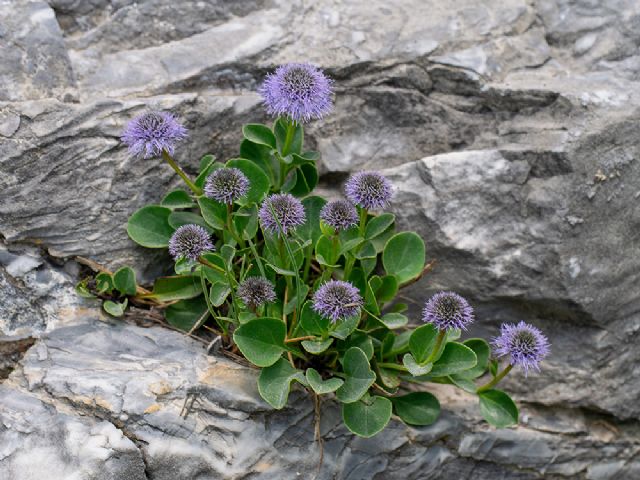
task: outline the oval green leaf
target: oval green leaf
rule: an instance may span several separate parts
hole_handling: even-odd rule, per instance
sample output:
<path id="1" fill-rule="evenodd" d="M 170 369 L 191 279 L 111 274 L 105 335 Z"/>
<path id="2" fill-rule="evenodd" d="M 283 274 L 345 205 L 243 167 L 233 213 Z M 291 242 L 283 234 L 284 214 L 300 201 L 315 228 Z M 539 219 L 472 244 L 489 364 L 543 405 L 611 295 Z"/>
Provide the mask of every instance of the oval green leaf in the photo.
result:
<path id="1" fill-rule="evenodd" d="M 412 425 L 424 426 L 433 424 L 437 419 L 440 412 L 440 404 L 437 398 L 429 392 L 413 392 L 406 395 L 391 398 L 395 412 L 405 423 Z"/>
<path id="2" fill-rule="evenodd" d="M 504 428 L 517 424 L 519 415 L 517 406 L 511 398 L 505 392 L 493 389 L 478 394 L 479 398 L 481 414 L 488 423 L 498 428 Z"/>
<path id="3" fill-rule="evenodd" d="M 169 217 L 172 212 L 169 208 L 155 205 L 151 205 L 142 208 L 137 211 L 129 218 L 127 226 L 127 232 L 130 238 L 139 245 L 149 248 L 166 248 L 174 230 L 170 225 L 168 221 Z"/>
<path id="4" fill-rule="evenodd" d="M 262 317 L 250 321 L 240 326 L 234 333 L 233 338 L 239 349 L 248 360 L 257 366 L 262 367 L 267 367 L 275 364 L 285 350 L 286 326 L 282 320 L 274 318 Z"/>
<path id="5" fill-rule="evenodd" d="M 254 143 L 267 146 L 276 149 L 276 138 L 272 131 L 266 125 L 260 124 L 246 124 L 242 129 L 244 137 L 248 140 Z"/>
<path id="6" fill-rule="evenodd" d="M 310 386 L 316 394 L 325 394 L 333 392 L 337 390 L 344 382 L 342 379 L 335 377 L 330 378 L 326 380 L 323 380 L 320 374 L 316 370 L 312 368 L 308 368 L 306 371 L 306 378 Z"/>
<path id="7" fill-rule="evenodd" d="M 296 380 L 303 384 L 307 383 L 304 374 L 300 371 L 292 367 L 289 362 L 280 357 L 274 364 L 263 369 L 262 370 L 258 379 L 258 389 L 261 397 L 275 409 L 281 409 L 286 405 L 291 386 L 292 381 Z"/>
<path id="8" fill-rule="evenodd" d="M 473 350 L 462 344 L 455 342 L 448 342 L 438 360 L 434 365 L 430 373 L 433 377 L 444 376 L 458 373 L 473 368 L 477 363 L 477 357 Z"/>
<path id="9" fill-rule="evenodd" d="M 418 277 L 423 271 L 425 264 L 425 246 L 423 241 L 415 232 L 403 232 L 395 235 L 389 239 L 384 248 L 382 258 L 384 268 L 387 274 L 396 275 L 400 284 L 405 283 Z"/>
<path id="10" fill-rule="evenodd" d="M 430 355 L 435 345 L 438 332 L 436 328 L 431 324 L 425 324 L 415 329 L 411 335 L 409 342 L 409 347 L 411 352 L 417 363 L 422 364 Z"/>
<path id="11" fill-rule="evenodd" d="M 136 282 L 136 276 L 134 271 L 129 267 L 125 266 L 117 270 L 113 275 L 113 282 L 115 287 L 118 291 L 124 295 L 135 296 L 137 291 Z"/>
<path id="12" fill-rule="evenodd" d="M 353 403 L 343 405 L 342 412 L 343 420 L 348 429 L 353 433 L 364 438 L 370 438 L 384 429 L 390 420 L 392 411 L 392 404 L 390 400 L 384 397 L 378 396 L 373 396 L 367 401 L 360 401 Z"/>
<path id="13" fill-rule="evenodd" d="M 376 375 L 371 369 L 366 354 L 360 349 L 356 347 L 351 347 L 345 354 L 343 358 L 343 368 L 345 376 L 345 382 L 336 392 L 337 398 L 344 403 L 358 402 L 368 390 L 375 381 Z"/>

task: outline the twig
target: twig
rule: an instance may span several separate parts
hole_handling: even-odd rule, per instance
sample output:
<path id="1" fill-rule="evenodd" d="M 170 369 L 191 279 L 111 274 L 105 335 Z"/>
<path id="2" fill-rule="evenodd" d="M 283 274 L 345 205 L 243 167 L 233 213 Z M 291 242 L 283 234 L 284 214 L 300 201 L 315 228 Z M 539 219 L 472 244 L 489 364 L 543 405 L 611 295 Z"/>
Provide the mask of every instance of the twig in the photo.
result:
<path id="1" fill-rule="evenodd" d="M 111 275 L 114 274 L 110 270 L 94 261 L 81 256 L 76 256 L 75 259 L 77 262 L 86 266 L 97 272 L 107 273 Z M 152 292 L 140 286 L 136 285 L 136 290 L 137 294 L 144 295 L 148 295 L 152 294 Z"/>
<path id="2" fill-rule="evenodd" d="M 426 265 L 422 271 L 419 276 L 405 284 L 404 284 L 399 288 L 405 288 L 417 282 L 422 279 L 422 277 L 431 271 L 434 267 L 436 263 L 436 260 L 432 260 Z"/>

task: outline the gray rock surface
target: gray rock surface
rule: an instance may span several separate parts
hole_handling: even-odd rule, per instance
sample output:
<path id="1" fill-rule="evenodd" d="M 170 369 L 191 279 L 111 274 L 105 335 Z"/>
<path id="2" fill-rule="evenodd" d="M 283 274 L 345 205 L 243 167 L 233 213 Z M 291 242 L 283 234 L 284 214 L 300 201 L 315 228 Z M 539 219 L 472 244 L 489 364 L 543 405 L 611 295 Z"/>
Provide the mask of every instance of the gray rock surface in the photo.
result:
<path id="1" fill-rule="evenodd" d="M 237 155 L 243 122 L 267 120 L 254 91 L 266 73 L 280 62 L 308 60 L 325 67 L 336 80 L 336 113 L 308 127 L 309 143 L 322 151 L 323 189 L 333 195 L 348 172 L 364 168 L 387 168 L 397 190 L 393 208 L 402 226 L 417 230 L 427 241 L 428 255 L 438 261 L 433 273 L 406 293 L 415 311 L 430 291 L 452 287 L 469 296 L 479 311 L 474 334 L 495 335 L 500 322 L 524 319 L 541 326 L 550 336 L 554 350 L 542 374 L 508 381 L 527 413 L 523 427 L 497 432 L 479 424 L 470 399 L 444 392 L 452 411 L 431 428 L 413 431 L 394 423 L 382 436 L 364 442 L 341 430 L 334 404 L 327 403 L 323 419 L 326 447 L 322 478 L 638 478 L 639 408 L 640 246 L 640 111 L 639 84 L 640 4 L 633 0 L 503 0 L 315 1 L 254 0 L 193 2 L 109 0 L 2 1 L 0 5 L 0 332 L 8 351 L 22 353 L 25 338 L 43 335 L 17 364 L 0 392 L 0 478 L 33 479 L 41 473 L 14 446 L 48 457 L 59 478 L 298 478 L 313 473 L 317 459 L 311 402 L 297 393 L 291 409 L 273 413 L 256 397 L 252 372 L 221 358 L 206 356 L 198 346 L 172 332 L 97 322 L 95 305 L 78 299 L 71 289 L 80 272 L 72 257 L 82 254 L 113 267 L 132 263 L 146 280 L 166 268 L 166 253 L 139 250 L 128 240 L 124 226 L 132 210 L 158 199 L 179 181 L 163 163 L 129 159 L 118 138 L 126 121 L 149 105 L 172 110 L 185 120 L 191 135 L 177 156 L 191 173 L 205 152 L 227 158 Z M 191 391 L 199 391 L 195 410 L 184 419 L 179 412 Z M 169 385 L 163 394 L 152 390 L 159 381 Z M 72 454 L 91 444 L 84 457 Z"/>

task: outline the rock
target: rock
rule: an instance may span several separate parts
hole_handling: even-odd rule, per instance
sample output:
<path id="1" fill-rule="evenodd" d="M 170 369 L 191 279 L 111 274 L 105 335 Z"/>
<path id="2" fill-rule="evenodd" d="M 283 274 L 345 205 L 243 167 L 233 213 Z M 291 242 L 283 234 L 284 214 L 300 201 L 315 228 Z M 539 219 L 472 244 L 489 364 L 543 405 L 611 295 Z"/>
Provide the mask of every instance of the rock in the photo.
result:
<path id="1" fill-rule="evenodd" d="M 315 442 L 313 401 L 299 390 L 292 392 L 288 408 L 277 412 L 261 400 L 256 389 L 256 371 L 221 357 L 210 357 L 202 345 L 178 333 L 156 327 L 144 329 L 117 321 L 109 324 L 89 317 L 80 325 L 55 329 L 30 349 L 0 391 L 0 435 L 12 452 L 22 447 L 36 455 L 50 455 L 54 466 L 66 474 L 77 468 L 76 460 L 91 465 L 93 458 L 103 456 L 112 471 L 130 470 L 132 479 L 140 474 L 139 454 L 144 460 L 146 479 L 207 478 L 233 479 L 243 476 L 290 479 L 315 474 L 319 460 L 319 449 Z M 638 425 L 626 425 L 613 434 L 608 420 L 591 414 L 562 410 L 551 413 L 537 407 L 523 407 L 523 425 L 515 430 L 494 430 L 479 422 L 478 408 L 471 396 L 442 386 L 434 390 L 445 408 L 439 420 L 430 427 L 408 428 L 394 420 L 380 435 L 371 439 L 356 438 L 343 427 L 337 403 L 329 399 L 321 405 L 321 429 L 324 440 L 324 459 L 318 478 L 370 479 L 375 478 L 448 478 L 453 474 L 497 479 L 578 477 L 605 478 L 613 471 L 621 478 L 632 478 L 640 467 L 629 444 L 637 433 Z M 19 468 L 22 455 L 9 455 L 0 460 L 0 473 L 19 480 L 30 477 Z M 61 459 L 60 449 L 87 451 L 78 460 Z M 53 449 L 50 444 L 52 438 L 65 438 L 65 446 Z M 49 479 L 69 478 L 53 471 Z M 26 410 L 32 412 L 33 421 L 24 418 Z M 611 457 L 624 462 L 611 464 Z"/>
<path id="2" fill-rule="evenodd" d="M 499 433 L 481 425 L 469 400 L 441 392 L 453 408 L 431 429 L 413 430 L 394 424 L 376 440 L 355 439 L 340 427 L 337 406 L 327 402 L 322 426 L 326 442 L 324 478 L 450 478 L 636 478 L 640 383 L 637 372 L 640 313 L 639 275 L 640 179 L 638 3 L 631 0 L 458 1 L 446 4 L 435 0 L 294 2 L 251 0 L 202 2 L 74 0 L 0 2 L 0 269 L 0 315 L 1 377 L 13 372 L 2 388 L 1 417 L 13 418 L 32 406 L 49 430 L 3 423 L 7 435 L 26 450 L 43 451 L 52 438 L 63 438 L 70 451 L 121 429 L 147 463 L 141 471 L 136 451 L 111 456 L 103 473 L 95 468 L 96 450 L 75 465 L 58 445 L 47 451 L 63 479 L 80 470 L 126 478 L 146 473 L 149 478 L 239 477 L 294 478 L 314 472 L 318 452 L 313 440 L 313 410 L 307 398 L 295 392 L 291 409 L 274 413 L 256 397 L 252 372 L 218 357 L 209 357 L 174 332 L 96 323 L 97 304 L 74 296 L 73 286 L 83 273 L 73 257 L 85 255 L 114 269 L 128 263 L 146 283 L 169 268 L 166 252 L 139 249 L 126 237 L 126 219 L 136 208 L 159 199 L 180 182 L 160 161 L 130 159 L 118 138 L 127 120 L 149 107 L 173 110 L 190 129 L 190 136 L 176 154 L 190 175 L 206 152 L 224 159 L 237 156 L 242 123 L 268 121 L 255 90 L 267 72 L 280 62 L 311 61 L 325 68 L 336 81 L 336 112 L 306 128 L 309 147 L 321 150 L 321 191 L 338 197 L 340 183 L 355 169 L 385 169 L 397 188 L 393 208 L 401 227 L 415 229 L 426 239 L 428 256 L 438 261 L 432 274 L 406 292 L 415 313 L 429 294 L 441 288 L 460 290 L 476 305 L 479 320 L 470 335 L 494 336 L 501 321 L 527 320 L 543 328 L 551 339 L 553 353 L 540 375 L 514 375 L 508 384 L 525 409 L 524 426 Z M 0 460 L 2 476 L 31 478 L 26 466 L 15 467 L 12 454 Z M 179 415 L 186 398 L 199 389 L 199 403 L 185 420 Z"/>
<path id="3" fill-rule="evenodd" d="M 23 480 L 40 478 L 63 479 L 79 479 L 89 478 L 100 480 L 119 478 L 142 480 L 147 478 L 142 456 L 133 442 L 111 423 L 90 418 L 64 414 L 34 397 L 0 385 L 0 398 L 2 405 L 0 412 L 0 437 L 2 441 L 0 467 L 3 477 Z"/>

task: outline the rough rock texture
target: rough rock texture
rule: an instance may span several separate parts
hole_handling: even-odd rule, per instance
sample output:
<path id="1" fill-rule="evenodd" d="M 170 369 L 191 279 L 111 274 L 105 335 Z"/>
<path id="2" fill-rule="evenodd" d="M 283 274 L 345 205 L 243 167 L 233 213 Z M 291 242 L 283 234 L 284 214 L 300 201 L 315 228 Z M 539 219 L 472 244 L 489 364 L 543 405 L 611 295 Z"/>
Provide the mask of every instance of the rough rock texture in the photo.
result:
<path id="1" fill-rule="evenodd" d="M 147 280 L 166 267 L 165 252 L 148 253 L 131 245 L 123 228 L 130 212 L 159 198 L 179 181 L 159 162 L 129 160 L 117 137 L 126 121 L 149 105 L 173 110 L 187 122 L 191 139 L 177 154 L 189 172 L 208 151 L 224 159 L 237 155 L 242 122 L 266 120 L 255 91 L 264 74 L 280 62 L 310 60 L 326 68 L 336 81 L 336 112 L 307 129 L 310 144 L 322 151 L 323 188 L 333 195 L 348 172 L 363 168 L 388 168 L 397 190 L 393 208 L 402 226 L 416 229 L 427 241 L 428 255 L 438 261 L 434 272 L 406 293 L 415 308 L 435 288 L 454 288 L 469 296 L 479 311 L 474 334 L 495 335 L 500 321 L 526 319 L 544 328 L 554 347 L 543 374 L 508 381 L 527 413 L 522 428 L 497 432 L 480 425 L 467 397 L 451 397 L 452 410 L 432 427 L 415 431 L 395 424 L 376 440 L 355 440 L 339 427 L 335 406 L 327 403 L 322 425 L 328 443 L 321 478 L 594 478 L 638 478 L 640 359 L 640 164 L 640 54 L 640 3 L 634 0 L 514 0 L 288 1 L 52 0 L 48 1 L 0 0 L 0 332 L 0 351 L 18 359 L 34 336 L 44 334 L 17 364 L 0 362 L 1 378 L 16 366 L 0 393 L 0 478 L 42 478 L 21 450 L 50 459 L 49 478 L 293 478 L 313 475 L 317 458 L 310 401 L 300 395 L 289 410 L 274 414 L 256 398 L 252 372 L 204 352 L 174 332 L 98 323 L 95 305 L 75 298 L 71 286 L 80 273 L 72 256 L 83 255 L 113 266 L 132 263 Z M 181 419 L 179 412 L 190 391 L 199 391 L 192 413 Z M 154 389 L 157 382 L 166 382 L 168 391 Z"/>

